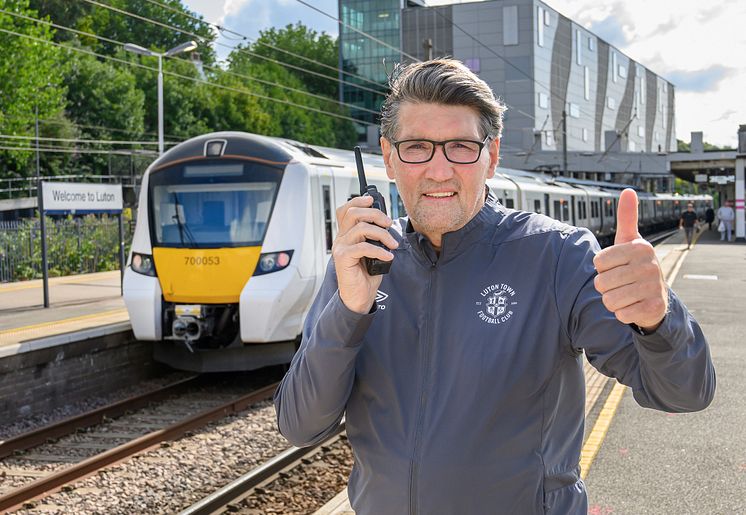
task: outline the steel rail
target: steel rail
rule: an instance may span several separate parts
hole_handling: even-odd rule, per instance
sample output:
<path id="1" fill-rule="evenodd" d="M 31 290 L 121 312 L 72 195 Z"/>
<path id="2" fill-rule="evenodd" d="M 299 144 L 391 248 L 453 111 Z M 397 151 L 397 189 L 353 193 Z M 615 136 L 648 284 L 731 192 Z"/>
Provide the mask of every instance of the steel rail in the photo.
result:
<path id="1" fill-rule="evenodd" d="M 134 455 L 157 445 L 163 441 L 176 439 L 188 432 L 201 427 L 211 422 L 243 410 L 252 405 L 271 397 L 279 383 L 274 383 L 216 408 L 212 408 L 183 421 L 145 435 L 45 477 L 14 490 L 0 497 L 0 512 L 8 511 L 19 508 L 25 503 L 48 496 L 61 486 L 83 478 L 107 466 L 124 460 Z"/>
<path id="2" fill-rule="evenodd" d="M 72 434 L 80 428 L 89 427 L 104 422 L 106 418 L 112 418 L 120 416 L 127 412 L 145 407 L 149 404 L 163 399 L 180 392 L 196 383 L 200 376 L 192 376 L 150 391 L 130 397 L 109 405 L 101 407 L 85 413 L 65 419 L 56 423 L 31 431 L 27 432 L 0 442 L 0 459 L 47 442 L 48 440 Z"/>
<path id="3" fill-rule="evenodd" d="M 326 439 L 312 446 L 302 448 L 292 447 L 286 450 L 217 491 L 179 513 L 179 515 L 207 515 L 221 511 L 226 506 L 247 497 L 251 491 L 268 479 L 289 467 L 299 460 L 315 452 L 319 447 L 328 443 L 345 430 L 345 423 L 343 420 L 337 427 Z"/>

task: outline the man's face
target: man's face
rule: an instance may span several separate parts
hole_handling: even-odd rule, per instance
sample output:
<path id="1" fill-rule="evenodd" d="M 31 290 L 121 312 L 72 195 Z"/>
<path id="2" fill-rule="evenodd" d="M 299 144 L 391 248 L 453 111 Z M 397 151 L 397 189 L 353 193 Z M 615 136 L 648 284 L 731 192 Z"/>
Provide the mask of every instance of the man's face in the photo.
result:
<path id="1" fill-rule="evenodd" d="M 687 207 L 688 211 L 693 211 L 694 209 L 695 208 L 691 205 L 688 205 Z"/>
<path id="2" fill-rule="evenodd" d="M 442 234 L 459 229 L 475 216 L 484 204 L 484 182 L 492 176 L 498 163 L 499 141 L 488 140 L 477 162 L 470 164 L 453 164 L 445 158 L 442 146 L 437 146 L 433 157 L 430 161 L 420 164 L 408 164 L 401 161 L 391 141 L 381 137 L 381 144 L 388 177 L 395 180 L 405 207 L 415 229 L 426 236 L 436 248 L 440 247 Z M 481 141 L 486 137 L 479 131 L 479 115 L 474 109 L 464 106 L 404 103 L 399 110 L 399 133 L 396 137 L 398 141 L 410 139 L 428 139 L 438 141 L 453 139 L 463 139 Z"/>

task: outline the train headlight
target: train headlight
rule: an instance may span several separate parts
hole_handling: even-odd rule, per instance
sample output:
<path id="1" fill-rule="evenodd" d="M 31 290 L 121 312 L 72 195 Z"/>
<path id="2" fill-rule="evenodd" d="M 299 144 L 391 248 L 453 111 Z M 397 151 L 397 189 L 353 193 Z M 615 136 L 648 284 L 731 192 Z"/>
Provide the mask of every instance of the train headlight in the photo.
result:
<path id="1" fill-rule="evenodd" d="M 149 276 L 156 277 L 156 272 L 155 267 L 152 255 L 133 253 L 132 259 L 131 266 L 132 270 L 138 273 Z"/>
<path id="2" fill-rule="evenodd" d="M 258 264 L 254 272 L 254 276 L 262 275 L 278 271 L 284 269 L 289 265 L 293 252 L 292 250 L 279 252 L 262 254 L 261 253 Z"/>

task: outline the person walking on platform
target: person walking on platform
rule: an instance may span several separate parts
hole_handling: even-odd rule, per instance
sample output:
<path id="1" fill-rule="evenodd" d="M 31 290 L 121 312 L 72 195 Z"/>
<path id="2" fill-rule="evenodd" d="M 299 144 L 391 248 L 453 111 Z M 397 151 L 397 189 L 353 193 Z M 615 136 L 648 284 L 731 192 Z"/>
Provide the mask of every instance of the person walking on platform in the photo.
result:
<path id="1" fill-rule="evenodd" d="M 687 210 L 683 212 L 680 217 L 679 229 L 684 229 L 687 243 L 687 249 L 690 249 L 691 246 L 693 233 L 697 222 L 697 215 L 694 209 L 694 205 L 691 203 L 687 203 Z"/>
<path id="2" fill-rule="evenodd" d="M 708 223 L 708 230 L 712 230 L 712 224 L 715 218 L 715 214 L 713 209 L 708 203 L 707 208 L 705 214 L 705 222 Z"/>
<path id="3" fill-rule="evenodd" d="M 732 203 L 729 199 L 725 204 L 726 205 L 720 207 L 717 212 L 717 217 L 723 226 L 722 230 L 720 231 L 721 235 L 721 241 L 725 240 L 727 235 L 727 241 L 731 241 L 732 228 L 735 217 L 734 211 L 732 207 Z"/>
<path id="4" fill-rule="evenodd" d="M 485 185 L 498 165 L 503 107 L 487 84 L 457 60 L 439 59 L 395 67 L 381 114 L 381 147 L 388 177 L 394 180 L 409 217 L 393 220 L 372 206 L 371 196 L 354 197 L 336 210 L 338 229 L 325 278 L 304 323 L 302 342 L 274 398 L 280 432 L 295 446 L 312 446 L 334 432 L 343 417 L 355 460 L 347 490 L 355 514 L 587 514 L 588 500 L 579 465 L 584 429 L 585 388 L 582 360 L 630 387 L 639 405 L 672 413 L 703 410 L 714 398 L 715 376 L 708 345 L 697 322 L 665 283 L 652 246 L 637 233 L 638 199 L 633 189 L 624 190 L 619 198 L 616 243 L 602 251 L 592 233 L 535 213 L 509 209 L 501 205 Z M 362 260 L 367 257 L 393 263 L 387 275 L 369 275 Z"/>

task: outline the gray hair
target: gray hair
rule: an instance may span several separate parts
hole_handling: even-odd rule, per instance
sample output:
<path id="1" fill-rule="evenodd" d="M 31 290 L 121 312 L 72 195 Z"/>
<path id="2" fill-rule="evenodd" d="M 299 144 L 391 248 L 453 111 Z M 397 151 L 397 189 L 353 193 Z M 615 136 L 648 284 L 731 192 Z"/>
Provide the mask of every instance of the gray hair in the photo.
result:
<path id="1" fill-rule="evenodd" d="M 465 106 L 475 109 L 479 113 L 481 134 L 499 138 L 502 132 L 502 120 L 506 106 L 497 99 L 488 85 L 459 61 L 446 58 L 403 65 L 399 64 L 395 67 L 389 79 L 390 92 L 381 107 L 381 135 L 390 141 L 395 140 L 399 130 L 398 119 L 399 110 L 403 103 L 426 103 Z"/>

